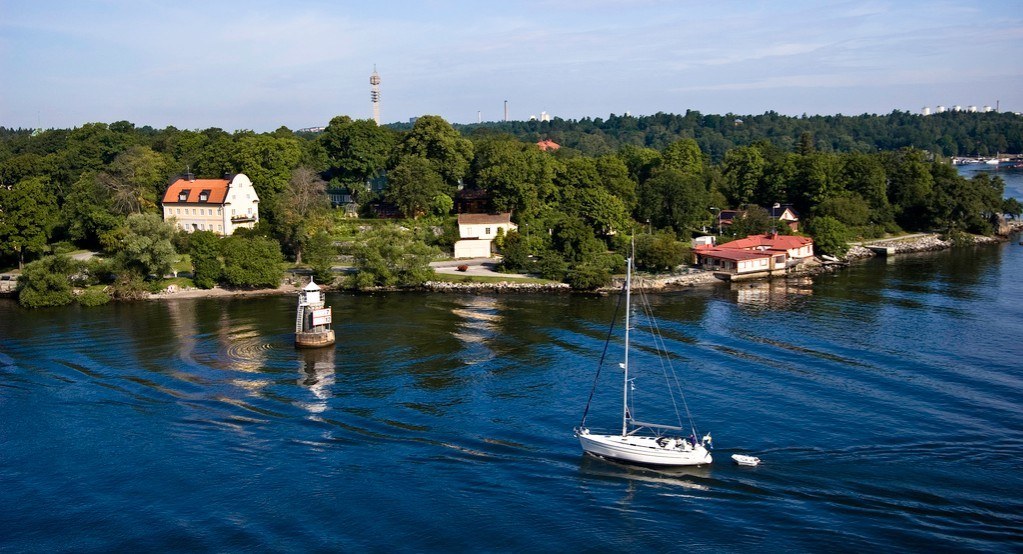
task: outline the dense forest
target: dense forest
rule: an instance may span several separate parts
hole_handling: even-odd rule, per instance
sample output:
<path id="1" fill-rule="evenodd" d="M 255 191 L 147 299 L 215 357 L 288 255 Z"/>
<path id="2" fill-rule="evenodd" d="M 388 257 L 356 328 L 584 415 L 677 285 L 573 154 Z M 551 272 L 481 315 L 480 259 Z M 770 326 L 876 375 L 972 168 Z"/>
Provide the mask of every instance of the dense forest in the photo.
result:
<path id="1" fill-rule="evenodd" d="M 617 152 L 625 145 L 661 149 L 680 138 L 693 138 L 712 162 L 720 162 L 730 148 L 767 142 L 783 150 L 793 150 L 806 132 L 814 136 L 814 146 L 817 151 L 843 153 L 870 153 L 910 147 L 926 151 L 938 157 L 969 156 L 991 156 L 1004 152 L 1023 153 L 1023 117 L 1012 113 L 947 111 L 926 116 L 897 111 L 884 115 L 786 117 L 770 111 L 761 115 L 704 115 L 695 111 L 687 111 L 685 115 L 659 114 L 639 117 L 610 115 L 607 119 L 532 121 L 516 121 L 455 126 L 468 136 L 493 132 L 510 134 L 524 140 L 534 142 L 546 138 L 590 156 Z"/>
<path id="2" fill-rule="evenodd" d="M 327 280 L 339 253 L 352 257 L 358 270 L 346 286 L 415 285 L 430 277 L 428 262 L 450 248 L 457 235 L 453 215 L 467 196 L 476 200 L 475 209 L 511 212 L 520 230 L 498 239 L 506 269 L 531 272 L 581 288 L 599 287 L 621 268 L 628 237 L 636 236 L 638 264 L 653 270 L 682 264 L 690 236 L 717 231 L 714 218 L 724 209 L 741 209 L 745 215 L 727 230 L 732 237 L 779 228 L 762 207 L 785 203 L 794 206 L 820 252 L 842 255 L 847 240 L 909 230 L 990 234 L 999 214 L 1019 215 L 1019 202 L 1004 199 L 1000 178 L 962 179 L 944 156 L 964 154 L 982 155 L 1023 150 L 1023 118 L 1012 114 L 952 112 L 923 117 L 904 113 L 860 117 L 708 116 L 689 111 L 684 115 L 517 122 L 454 126 L 437 116 L 422 116 L 410 125 L 380 125 L 339 115 L 320 133 L 296 133 L 284 127 L 269 133 L 247 131 L 155 129 L 126 122 L 91 123 L 72 129 L 0 130 L 0 265 L 25 267 L 21 298 L 27 306 L 69 301 L 74 278 L 127 297 L 153 287 L 185 253 L 195 286 L 271 286 L 287 263 L 307 265 Z M 261 221 L 255 230 L 228 238 L 179 232 L 160 219 L 159 199 L 173 179 L 187 171 L 205 179 L 245 172 L 259 193 Z M 344 190 L 360 207 L 356 222 L 328 203 L 327 189 Z M 82 265 L 58 255 L 81 248 L 103 252 L 102 261 Z M 544 151 L 535 144 L 545 138 L 561 144 L 560 150 Z M 377 220 L 383 214 L 401 216 L 401 226 Z"/>

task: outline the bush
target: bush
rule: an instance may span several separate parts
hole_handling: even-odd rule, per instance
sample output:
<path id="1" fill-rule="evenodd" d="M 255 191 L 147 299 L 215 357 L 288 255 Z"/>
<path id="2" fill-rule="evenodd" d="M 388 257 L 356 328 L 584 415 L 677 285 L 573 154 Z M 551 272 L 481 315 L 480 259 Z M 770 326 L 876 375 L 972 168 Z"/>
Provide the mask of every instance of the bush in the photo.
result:
<path id="1" fill-rule="evenodd" d="M 220 260 L 220 240 L 212 231 L 195 231 L 189 242 L 189 252 L 193 269 L 193 280 L 196 286 L 203 289 L 209 289 L 217 285 L 223 274 L 223 265 Z"/>
<path id="2" fill-rule="evenodd" d="M 638 235 L 635 241 L 636 255 L 636 267 L 649 271 L 656 271 L 669 270 L 685 262 L 687 248 L 685 244 L 677 240 L 671 233 L 659 233 L 654 235 L 646 234 Z"/>
<path id="3" fill-rule="evenodd" d="M 814 240 L 814 248 L 817 253 L 841 257 L 847 253 L 849 248 L 848 241 L 848 231 L 844 224 L 829 216 L 812 218 L 808 223 L 807 228 Z"/>
<path id="4" fill-rule="evenodd" d="M 141 300 L 147 298 L 150 291 L 144 280 L 137 274 L 130 272 L 126 272 L 118 275 L 110 289 L 110 293 L 113 298 L 119 300 Z"/>
<path id="5" fill-rule="evenodd" d="M 611 280 L 611 273 L 607 268 L 592 264 L 587 264 L 583 263 L 576 266 L 567 273 L 565 281 L 575 290 L 593 290 L 610 284 Z"/>
<path id="6" fill-rule="evenodd" d="M 80 305 L 90 307 L 102 305 L 108 303 L 111 299 L 110 295 L 105 292 L 102 287 L 90 287 L 77 297 L 77 300 Z"/>
<path id="7" fill-rule="evenodd" d="M 71 278 L 81 270 L 82 264 L 64 255 L 46 257 L 28 264 L 24 268 L 18 282 L 18 301 L 23 307 L 34 308 L 66 305 L 73 301 Z"/>
<path id="8" fill-rule="evenodd" d="M 562 281 L 565 277 L 568 271 L 568 266 L 567 262 L 555 253 L 549 251 L 541 255 L 535 266 L 535 271 L 543 278 L 558 281 Z"/>
<path id="9" fill-rule="evenodd" d="M 226 284 L 237 287 L 252 288 L 264 287 L 271 288 L 279 287 L 284 273 L 282 268 L 283 258 L 278 242 L 261 236 L 243 237 L 233 235 L 222 240 L 221 247 L 224 260 L 223 280 Z"/>
<path id="10" fill-rule="evenodd" d="M 376 228 L 365 234 L 363 242 L 354 246 L 353 253 L 356 267 L 359 273 L 355 283 L 358 288 L 368 288 L 374 286 L 397 286 L 404 287 L 421 285 L 434 276 L 434 271 L 429 264 L 439 251 L 415 238 L 413 234 L 394 225 Z"/>

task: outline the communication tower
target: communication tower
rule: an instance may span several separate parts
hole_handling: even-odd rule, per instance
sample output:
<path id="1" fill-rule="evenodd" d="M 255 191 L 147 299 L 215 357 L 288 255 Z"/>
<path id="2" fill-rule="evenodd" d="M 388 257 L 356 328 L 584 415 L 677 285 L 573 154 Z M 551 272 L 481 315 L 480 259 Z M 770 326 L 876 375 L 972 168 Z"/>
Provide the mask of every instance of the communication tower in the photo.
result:
<path id="1" fill-rule="evenodd" d="M 379 110 L 380 100 L 380 92 L 379 88 L 380 82 L 380 77 L 376 70 L 376 66 L 374 64 L 374 70 L 370 77 L 371 91 L 371 100 L 374 120 L 378 126 L 380 123 L 380 114 Z"/>

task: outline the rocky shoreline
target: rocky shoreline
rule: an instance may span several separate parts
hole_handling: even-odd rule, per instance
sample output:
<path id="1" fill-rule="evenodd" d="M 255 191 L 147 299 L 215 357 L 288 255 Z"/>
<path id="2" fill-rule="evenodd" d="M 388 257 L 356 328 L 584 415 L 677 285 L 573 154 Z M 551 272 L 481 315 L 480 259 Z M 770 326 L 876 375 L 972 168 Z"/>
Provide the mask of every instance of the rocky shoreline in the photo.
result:
<path id="1" fill-rule="evenodd" d="M 877 253 L 868 247 L 886 247 L 891 254 L 900 254 L 946 250 L 954 246 L 953 240 L 943 240 L 939 234 L 920 234 L 905 237 L 866 241 L 852 246 L 845 257 L 836 261 L 828 261 L 815 257 L 809 259 L 783 276 L 773 278 L 802 278 L 836 271 L 844 268 L 854 261 L 875 257 Z M 566 283 L 524 283 L 510 279 L 500 282 L 466 282 L 430 281 L 418 287 L 408 288 L 384 287 L 352 292 L 367 293 L 396 292 L 431 292 L 465 294 L 493 294 L 514 293 L 535 294 L 568 293 L 573 292 Z M 700 286 L 711 286 L 725 283 L 709 271 L 688 269 L 685 273 L 666 275 L 637 274 L 634 286 L 652 292 L 667 292 Z M 287 282 L 277 288 L 248 290 L 244 289 L 225 289 L 218 287 L 210 289 L 177 289 L 173 287 L 163 292 L 150 294 L 147 299 L 154 300 L 236 297 L 298 294 L 301 283 Z M 1007 241 L 1009 234 L 1023 232 L 1023 222 L 1012 222 L 1003 228 L 1004 235 L 992 237 L 969 235 L 974 244 L 989 244 Z M 605 294 L 617 291 L 621 286 L 621 278 L 617 278 L 611 285 L 589 293 Z M 343 288 L 324 287 L 328 292 L 349 292 Z"/>

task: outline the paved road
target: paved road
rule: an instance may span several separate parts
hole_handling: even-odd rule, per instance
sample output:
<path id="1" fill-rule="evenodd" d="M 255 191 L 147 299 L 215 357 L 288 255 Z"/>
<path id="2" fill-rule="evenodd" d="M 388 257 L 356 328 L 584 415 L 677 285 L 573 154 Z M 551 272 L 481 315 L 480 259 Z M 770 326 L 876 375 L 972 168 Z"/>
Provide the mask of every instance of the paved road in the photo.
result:
<path id="1" fill-rule="evenodd" d="M 496 271 L 498 261 L 492 258 L 475 258 L 468 259 L 432 262 L 430 264 L 437 273 L 469 275 L 474 276 L 485 276 L 504 277 L 512 279 L 530 278 L 531 276 L 522 274 L 502 273 Z M 457 267 L 461 265 L 465 265 L 469 267 L 465 272 L 458 271 Z"/>

